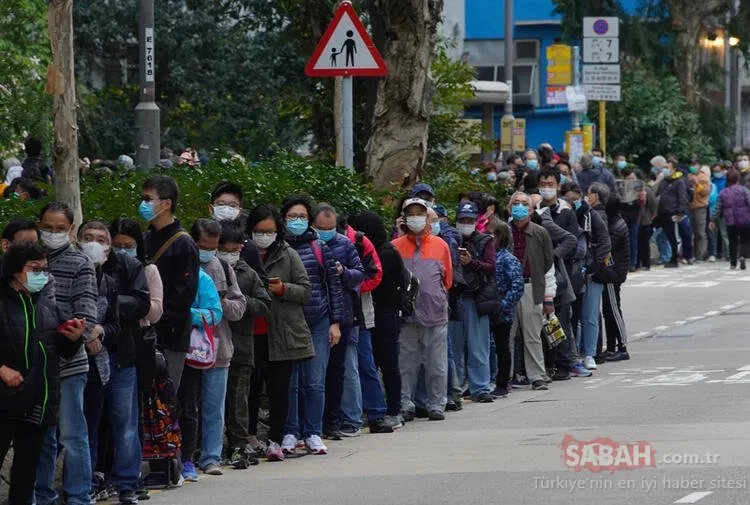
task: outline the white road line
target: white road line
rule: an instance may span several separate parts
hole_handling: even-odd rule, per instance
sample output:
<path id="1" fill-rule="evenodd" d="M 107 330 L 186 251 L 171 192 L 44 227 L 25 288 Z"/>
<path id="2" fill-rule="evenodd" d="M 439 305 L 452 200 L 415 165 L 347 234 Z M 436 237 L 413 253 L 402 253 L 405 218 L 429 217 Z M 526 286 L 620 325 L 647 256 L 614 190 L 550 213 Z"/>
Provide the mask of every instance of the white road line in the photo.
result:
<path id="1" fill-rule="evenodd" d="M 687 321 L 696 321 L 704 319 L 707 316 L 702 315 L 700 316 L 695 316 L 687 318 Z"/>
<path id="2" fill-rule="evenodd" d="M 641 332 L 633 335 L 631 335 L 630 339 L 639 339 L 647 337 L 650 333 L 648 332 Z"/>
<path id="3" fill-rule="evenodd" d="M 672 325 L 679 326 L 681 326 L 687 324 L 688 321 L 684 320 L 680 320 L 682 321 L 677 321 L 672 323 Z"/>
<path id="4" fill-rule="evenodd" d="M 695 503 L 704 498 L 714 493 L 711 491 L 702 491 L 700 492 L 695 492 L 685 496 L 674 502 L 674 504 L 691 504 Z"/>
<path id="5" fill-rule="evenodd" d="M 708 311 L 710 312 L 706 312 L 704 315 L 708 317 L 712 317 L 720 314 L 720 312 L 718 311 Z"/>
<path id="6" fill-rule="evenodd" d="M 653 328 L 656 331 L 663 331 L 669 329 L 669 326 L 667 325 L 663 325 L 661 326 L 657 326 Z"/>
<path id="7" fill-rule="evenodd" d="M 726 305 L 722 307 L 721 306 L 720 310 L 724 310 L 724 311 L 733 309 L 734 307 L 734 305 Z"/>

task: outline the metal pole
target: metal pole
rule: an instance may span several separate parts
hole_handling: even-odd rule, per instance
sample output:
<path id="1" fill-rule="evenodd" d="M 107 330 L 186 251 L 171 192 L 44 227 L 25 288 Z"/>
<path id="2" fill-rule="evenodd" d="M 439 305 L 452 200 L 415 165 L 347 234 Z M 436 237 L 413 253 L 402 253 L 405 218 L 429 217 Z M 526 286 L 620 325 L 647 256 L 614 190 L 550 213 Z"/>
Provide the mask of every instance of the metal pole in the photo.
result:
<path id="1" fill-rule="evenodd" d="M 344 167 L 354 170 L 354 137 L 353 114 L 353 82 L 351 77 L 343 77 L 343 129 L 344 151 Z"/>
<path id="2" fill-rule="evenodd" d="M 158 164 L 160 156 L 160 113 L 155 101 L 155 47 L 154 24 L 154 0 L 139 0 L 139 48 L 140 52 L 139 65 L 140 83 L 139 104 L 135 107 L 136 135 L 136 164 L 139 170 L 149 170 Z"/>
<path id="3" fill-rule="evenodd" d="M 574 46 L 573 70 L 574 74 L 574 87 L 581 87 L 581 82 L 580 61 L 581 57 L 580 50 L 580 46 Z M 581 126 L 581 113 L 576 111 L 573 115 L 573 130 L 580 130 Z"/>
<path id="4" fill-rule="evenodd" d="M 504 47 L 505 53 L 504 74 L 504 80 L 509 83 L 510 88 L 508 98 L 505 103 L 505 108 L 504 112 L 506 116 L 513 116 L 513 103 L 512 99 L 513 91 L 512 83 L 513 79 L 514 49 L 514 33 L 513 10 L 513 0 L 505 0 L 505 36 Z"/>
<path id="5" fill-rule="evenodd" d="M 599 147 L 602 151 L 606 157 L 606 113 L 607 115 L 606 102 L 604 101 L 599 101 Z"/>

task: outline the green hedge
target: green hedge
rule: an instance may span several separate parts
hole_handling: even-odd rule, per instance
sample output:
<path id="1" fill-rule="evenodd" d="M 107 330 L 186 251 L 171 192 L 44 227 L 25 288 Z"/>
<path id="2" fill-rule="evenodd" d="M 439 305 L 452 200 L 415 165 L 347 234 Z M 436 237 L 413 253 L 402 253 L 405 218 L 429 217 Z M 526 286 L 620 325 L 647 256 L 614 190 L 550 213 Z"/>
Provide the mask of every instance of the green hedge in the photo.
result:
<path id="1" fill-rule="evenodd" d="M 216 183 L 225 179 L 238 183 L 244 190 L 244 207 L 248 209 L 259 203 L 272 203 L 278 206 L 287 195 L 301 192 L 310 194 L 315 200 L 329 202 L 341 212 L 346 214 L 368 209 L 388 213 L 378 196 L 369 185 L 364 183 L 362 177 L 343 168 L 291 156 L 282 156 L 250 164 L 235 158 L 217 156 L 210 162 L 202 167 L 159 170 L 148 173 L 138 172 L 100 177 L 88 176 L 81 181 L 81 195 L 84 220 L 102 220 L 108 222 L 118 217 L 136 218 L 141 186 L 144 180 L 154 173 L 161 173 L 174 177 L 180 188 L 177 217 L 188 226 L 197 218 L 207 217 L 211 190 Z M 50 194 L 47 198 L 32 202 L 9 200 L 0 203 L 0 226 L 4 227 L 9 220 L 16 216 L 37 217 L 44 204 L 54 199 L 54 188 L 47 188 Z"/>

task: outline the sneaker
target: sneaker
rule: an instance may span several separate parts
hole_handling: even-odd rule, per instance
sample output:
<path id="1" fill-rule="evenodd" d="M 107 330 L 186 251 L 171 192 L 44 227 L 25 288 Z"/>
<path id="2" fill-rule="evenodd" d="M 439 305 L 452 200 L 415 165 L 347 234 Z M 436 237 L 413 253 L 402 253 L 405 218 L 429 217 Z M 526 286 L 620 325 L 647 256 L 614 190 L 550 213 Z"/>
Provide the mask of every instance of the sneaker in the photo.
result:
<path id="1" fill-rule="evenodd" d="M 393 433 L 394 429 L 385 419 L 379 419 L 369 422 L 369 431 L 371 434 L 386 433 Z"/>
<path id="2" fill-rule="evenodd" d="M 626 351 L 619 351 L 608 357 L 608 361 L 614 362 L 616 361 L 620 361 L 629 360 L 630 358 L 629 353 Z"/>
<path id="3" fill-rule="evenodd" d="M 546 382 L 540 379 L 532 382 L 532 389 L 535 390 L 548 390 L 548 386 Z"/>
<path id="4" fill-rule="evenodd" d="M 595 370 L 597 369 L 597 365 L 595 359 L 591 356 L 586 356 L 583 362 L 583 365 L 586 369 L 591 370 Z"/>
<path id="5" fill-rule="evenodd" d="M 579 362 L 574 365 L 569 374 L 573 377 L 590 377 L 593 373 L 587 369 Z"/>
<path id="6" fill-rule="evenodd" d="M 249 446 L 244 447 L 235 447 L 232 451 L 231 455 L 229 459 L 229 464 L 236 469 L 246 469 L 250 466 L 259 464 L 255 452 Z"/>
<path id="7" fill-rule="evenodd" d="M 415 419 L 414 412 L 409 410 L 405 410 L 407 411 L 402 411 L 401 416 L 404 423 L 412 422 Z"/>
<path id="8" fill-rule="evenodd" d="M 730 270 L 735 270 L 737 269 L 736 265 L 731 265 L 730 268 Z"/>
<path id="9" fill-rule="evenodd" d="M 219 475 L 223 475 L 223 472 L 220 466 L 216 463 L 211 462 L 203 468 L 203 472 L 208 475 L 219 476 Z"/>
<path id="10" fill-rule="evenodd" d="M 745 258 L 740 258 L 739 261 L 740 265 L 740 269 L 742 270 L 746 270 L 746 262 Z"/>
<path id="11" fill-rule="evenodd" d="M 444 413 L 438 410 L 432 410 L 428 412 L 428 417 L 430 421 L 441 421 L 445 420 L 445 416 Z"/>
<path id="12" fill-rule="evenodd" d="M 327 439 L 339 441 L 343 438 L 341 431 L 341 429 L 338 425 L 334 424 L 330 424 L 324 428 L 324 434 Z"/>
<path id="13" fill-rule="evenodd" d="M 268 461 L 277 462 L 284 461 L 285 457 L 281 446 L 275 442 L 271 442 L 268 446 L 265 453 L 266 457 Z"/>
<path id="14" fill-rule="evenodd" d="M 597 365 L 600 364 L 606 363 L 608 354 L 604 353 L 601 353 L 594 356 L 594 360 Z"/>
<path id="15" fill-rule="evenodd" d="M 473 397 L 473 401 L 477 403 L 493 403 L 494 401 L 493 397 L 490 393 L 484 392 L 485 393 L 480 393 L 480 394 Z"/>
<path id="16" fill-rule="evenodd" d="M 150 500 L 150 497 L 148 489 L 141 487 L 136 491 L 136 495 L 137 495 L 139 501 L 145 501 Z"/>
<path id="17" fill-rule="evenodd" d="M 448 399 L 446 405 L 446 411 L 457 411 L 462 409 L 461 404 L 451 399 Z"/>
<path id="18" fill-rule="evenodd" d="M 138 504 L 138 497 L 135 491 L 124 491 L 119 493 L 119 503 L 126 505 L 133 505 Z"/>
<path id="19" fill-rule="evenodd" d="M 693 265 L 695 264 L 695 259 L 692 258 L 687 260 L 687 264 L 692 266 Z"/>
<path id="20" fill-rule="evenodd" d="M 638 269 L 636 267 L 632 266 L 629 267 L 629 272 L 632 273 L 638 272 L 637 271 Z"/>
<path id="21" fill-rule="evenodd" d="M 541 376 L 541 381 L 542 379 L 545 383 L 550 384 L 554 381 L 550 377 L 550 375 L 554 376 L 554 373 L 546 373 Z"/>
<path id="22" fill-rule="evenodd" d="M 531 384 L 528 378 L 524 376 L 516 376 L 513 381 L 512 386 L 514 388 L 520 388 L 528 386 Z"/>
<path id="23" fill-rule="evenodd" d="M 416 418 L 427 418 L 429 417 L 429 413 L 427 409 L 426 408 L 417 406 L 415 409 L 414 414 Z"/>
<path id="24" fill-rule="evenodd" d="M 285 455 L 290 455 L 295 454 L 296 450 L 297 442 L 297 437 L 292 434 L 288 434 L 284 436 L 282 441 L 281 448 Z"/>
<path id="25" fill-rule="evenodd" d="M 261 440 L 258 439 L 257 436 L 252 435 L 248 438 L 248 442 L 247 446 L 254 452 L 256 456 L 265 454 L 267 448 L 267 444 Z"/>
<path id="26" fill-rule="evenodd" d="M 183 470 L 182 475 L 187 482 L 196 482 L 199 480 L 195 466 L 192 461 L 187 461 L 183 463 Z"/>
<path id="27" fill-rule="evenodd" d="M 557 369 L 552 377 L 554 381 L 561 381 L 570 380 L 571 376 L 570 372 L 566 371 L 567 370 Z"/>
<path id="28" fill-rule="evenodd" d="M 307 438 L 305 442 L 307 450 L 309 453 L 317 455 L 323 455 L 327 454 L 327 447 L 323 443 L 321 438 L 317 435 L 312 435 Z"/>
<path id="29" fill-rule="evenodd" d="M 713 263 L 717 262 L 716 261 L 716 257 L 714 255 L 710 255 L 708 259 L 708 262 Z"/>
<path id="30" fill-rule="evenodd" d="M 344 426 L 341 430 L 341 435 L 344 437 L 351 438 L 360 436 L 361 432 L 361 429 L 357 427 L 349 426 Z"/>
<path id="31" fill-rule="evenodd" d="M 391 416 L 387 415 L 384 419 L 385 423 L 386 423 L 394 430 L 400 429 L 404 426 L 403 421 L 400 415 Z"/>
<path id="32" fill-rule="evenodd" d="M 497 387 L 490 393 L 493 398 L 503 398 L 508 396 L 510 392 L 510 388 L 506 386 L 505 387 L 499 386 L 501 387 Z"/>

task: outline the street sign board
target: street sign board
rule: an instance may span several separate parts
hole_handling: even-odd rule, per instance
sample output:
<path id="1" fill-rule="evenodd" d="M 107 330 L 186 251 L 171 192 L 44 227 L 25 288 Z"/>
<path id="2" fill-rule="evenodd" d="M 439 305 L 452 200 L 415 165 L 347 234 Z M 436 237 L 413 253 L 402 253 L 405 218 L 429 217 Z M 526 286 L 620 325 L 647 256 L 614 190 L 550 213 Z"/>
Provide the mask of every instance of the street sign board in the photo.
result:
<path id="1" fill-rule="evenodd" d="M 587 99 L 588 98 L 580 86 L 568 86 L 566 89 L 566 99 L 569 112 L 586 112 L 588 108 Z"/>
<path id="2" fill-rule="evenodd" d="M 547 65 L 547 86 L 567 86 L 572 84 L 573 65 L 572 58 L 572 47 L 561 44 L 554 44 L 547 47 L 546 51 Z"/>
<path id="3" fill-rule="evenodd" d="M 619 38 L 615 37 L 599 37 L 595 38 L 584 38 L 583 49 L 583 63 L 606 63 L 615 64 L 619 62 Z"/>
<path id="4" fill-rule="evenodd" d="M 619 37 L 619 19 L 616 17 L 583 17 L 583 37 Z"/>
<path id="5" fill-rule="evenodd" d="M 522 118 L 518 119 L 514 119 L 512 138 L 513 148 L 514 152 L 521 152 L 526 150 L 526 120 Z"/>
<path id="6" fill-rule="evenodd" d="M 333 20 L 320 40 L 305 68 L 305 75 L 312 77 L 324 77 L 341 76 L 345 77 L 366 76 L 383 76 L 387 74 L 387 67 L 353 7 L 350 2 L 343 2 L 337 10 Z"/>
<path id="7" fill-rule="evenodd" d="M 566 86 L 548 86 L 546 89 L 546 103 L 548 106 L 553 105 L 567 105 Z"/>
<path id="8" fill-rule="evenodd" d="M 606 101 L 617 102 L 621 101 L 621 85 L 603 84 L 588 84 L 584 86 L 587 99 L 595 101 Z"/>
<path id="9" fill-rule="evenodd" d="M 587 64 L 583 66 L 583 84 L 619 84 L 621 79 L 621 68 L 619 64 Z"/>

